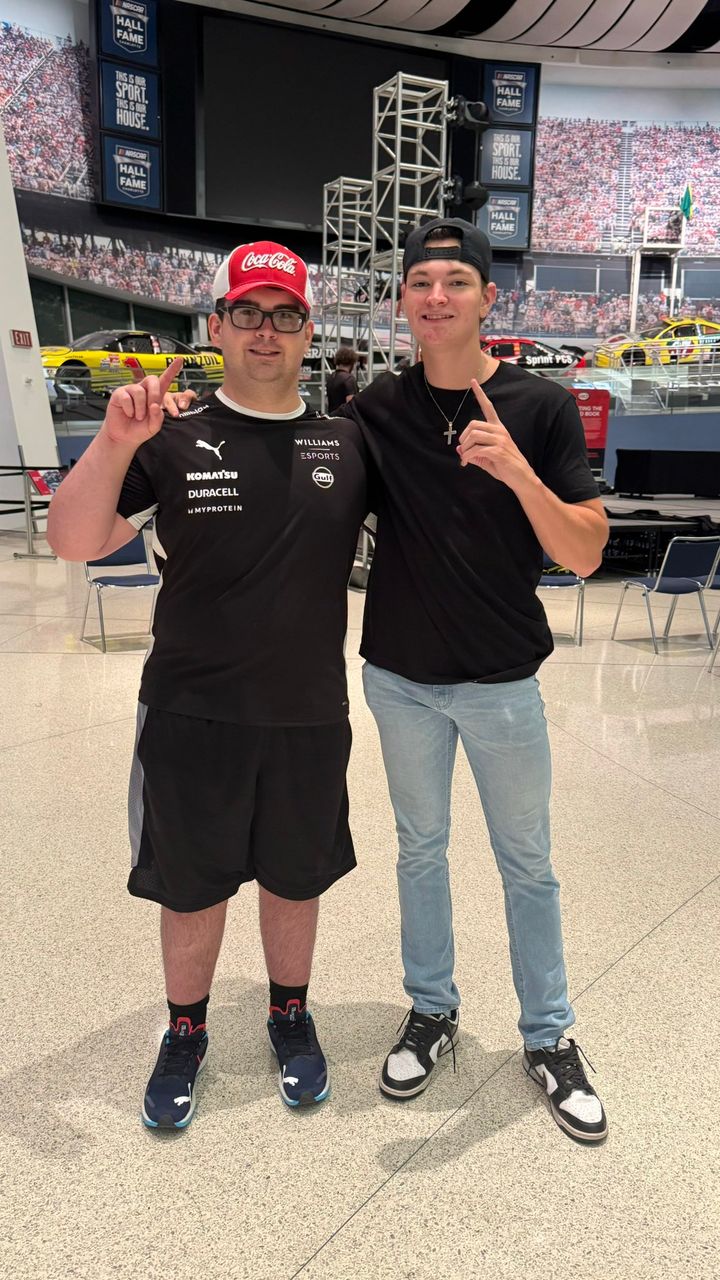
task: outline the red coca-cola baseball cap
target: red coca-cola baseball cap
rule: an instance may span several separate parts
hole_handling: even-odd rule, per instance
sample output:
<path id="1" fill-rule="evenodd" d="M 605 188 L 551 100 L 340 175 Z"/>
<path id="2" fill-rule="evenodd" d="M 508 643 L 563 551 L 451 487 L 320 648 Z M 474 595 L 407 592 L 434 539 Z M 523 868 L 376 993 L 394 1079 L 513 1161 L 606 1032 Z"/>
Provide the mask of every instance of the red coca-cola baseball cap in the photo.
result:
<path id="1" fill-rule="evenodd" d="M 213 297 L 216 302 L 222 300 L 229 303 L 235 301 L 255 288 L 266 287 L 281 289 L 289 293 L 309 312 L 313 302 L 312 292 L 305 262 L 285 246 L 272 241 L 260 241 L 236 247 L 220 266 L 214 278 Z"/>

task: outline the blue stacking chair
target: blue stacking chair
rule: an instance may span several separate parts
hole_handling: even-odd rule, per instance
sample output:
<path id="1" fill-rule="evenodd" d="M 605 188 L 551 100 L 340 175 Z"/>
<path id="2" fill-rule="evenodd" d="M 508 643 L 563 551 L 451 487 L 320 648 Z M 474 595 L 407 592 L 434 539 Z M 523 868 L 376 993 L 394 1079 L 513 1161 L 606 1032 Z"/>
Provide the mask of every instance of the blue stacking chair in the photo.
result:
<path id="1" fill-rule="evenodd" d="M 538 585 L 539 589 L 559 590 L 566 589 L 573 589 L 577 591 L 577 600 L 574 629 L 572 635 L 573 640 L 578 646 L 583 644 L 584 604 L 585 580 L 570 571 L 565 572 L 553 573 L 543 572 Z M 556 567 L 561 568 L 549 557 L 543 552 L 543 571 Z"/>
<path id="2" fill-rule="evenodd" d="M 634 588 L 641 591 L 646 605 L 655 654 L 659 652 L 650 599 L 652 595 L 663 595 L 672 597 L 665 633 L 667 637 L 679 596 L 693 594 L 697 596 L 709 645 L 712 650 L 713 641 L 703 594 L 703 590 L 713 581 L 720 556 L 720 536 L 704 537 L 676 536 L 669 542 L 658 575 L 630 579 L 623 581 L 621 594 L 611 636 L 614 640 L 622 607 L 628 590 Z"/>
<path id="3" fill-rule="evenodd" d="M 85 573 L 88 591 L 80 640 L 84 641 L 90 600 L 94 589 L 96 595 L 101 636 L 102 653 L 108 652 L 102 601 L 102 594 L 106 589 L 123 590 L 152 588 L 154 592 L 149 624 L 151 629 L 156 597 L 155 593 L 160 583 L 160 577 L 154 570 L 149 543 L 149 530 L 147 526 L 137 536 L 108 556 L 85 562 Z M 121 567 L 136 567 L 138 572 L 131 574 L 112 574 L 106 570 Z M 100 569 L 100 573 L 96 574 L 90 571 Z"/>

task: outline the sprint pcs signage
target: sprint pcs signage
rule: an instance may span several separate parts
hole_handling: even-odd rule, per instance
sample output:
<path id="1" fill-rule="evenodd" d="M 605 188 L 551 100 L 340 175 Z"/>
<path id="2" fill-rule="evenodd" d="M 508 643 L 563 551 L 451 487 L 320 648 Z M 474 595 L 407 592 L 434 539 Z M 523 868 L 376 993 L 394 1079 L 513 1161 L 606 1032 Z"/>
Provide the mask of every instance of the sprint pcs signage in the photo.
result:
<path id="1" fill-rule="evenodd" d="M 488 204 L 476 214 L 477 223 L 487 234 L 493 246 L 510 249 L 524 249 L 529 247 L 532 200 L 534 151 L 540 68 L 535 65 L 491 62 L 484 64 L 481 77 L 482 97 L 488 108 L 489 127 L 481 134 L 480 179 L 490 192 Z"/>
<path id="2" fill-rule="evenodd" d="M 161 141 L 161 86 L 158 71 L 158 0 L 97 0 L 97 25 L 101 138 L 102 176 L 102 198 L 107 202 L 140 208 L 158 210 L 163 206 L 163 171 Z"/>

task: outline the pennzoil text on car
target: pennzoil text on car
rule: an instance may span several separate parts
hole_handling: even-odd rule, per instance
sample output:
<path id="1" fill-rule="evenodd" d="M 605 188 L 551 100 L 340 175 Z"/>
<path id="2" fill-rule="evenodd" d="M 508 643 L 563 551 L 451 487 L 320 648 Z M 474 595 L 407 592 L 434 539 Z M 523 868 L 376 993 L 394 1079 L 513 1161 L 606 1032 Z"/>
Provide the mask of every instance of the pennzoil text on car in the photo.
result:
<path id="1" fill-rule="evenodd" d="M 178 390 L 180 385 L 189 385 L 200 394 L 214 385 L 221 385 L 223 374 L 223 359 L 221 354 L 207 350 L 199 350 L 173 337 L 142 330 L 99 330 L 86 335 L 65 346 L 41 346 L 41 357 L 47 379 L 54 379 L 56 383 L 72 385 L 86 395 L 90 392 L 107 396 L 119 385 L 133 380 L 133 369 L 140 365 L 144 375 L 161 374 L 176 357 L 182 358 L 184 367 L 172 389 Z"/>

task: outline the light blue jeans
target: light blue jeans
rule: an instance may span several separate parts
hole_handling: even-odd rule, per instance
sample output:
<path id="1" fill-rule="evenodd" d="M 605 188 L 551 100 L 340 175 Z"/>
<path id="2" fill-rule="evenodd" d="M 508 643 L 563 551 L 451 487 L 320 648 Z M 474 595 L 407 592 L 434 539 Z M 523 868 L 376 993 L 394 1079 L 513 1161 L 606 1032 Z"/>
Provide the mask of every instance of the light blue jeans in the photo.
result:
<path id="1" fill-rule="evenodd" d="M 398 880 L 401 916 L 401 940 L 405 990 L 419 1013 L 447 1012 L 461 1003 L 453 977 L 454 952 L 448 856 L 451 787 L 458 737 L 462 742 L 477 785 L 503 887 L 513 980 L 521 1011 L 519 1030 L 529 1048 L 551 1045 L 576 1020 L 568 1000 L 562 941 L 558 883 L 551 868 L 549 813 L 551 762 L 544 708 L 536 677 L 496 684 L 425 685 L 413 682 L 366 662 L 363 672 L 365 695 L 378 726 L 399 841 Z"/>

